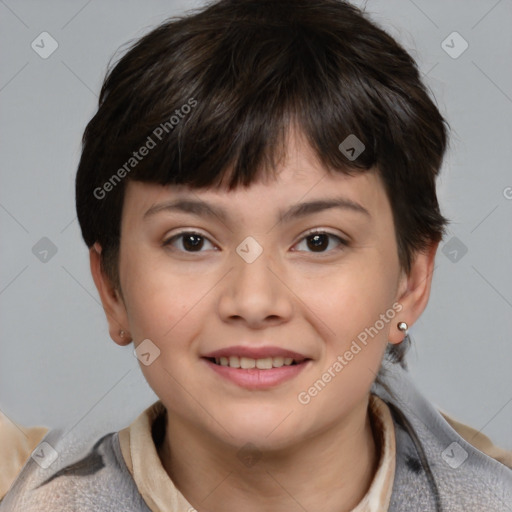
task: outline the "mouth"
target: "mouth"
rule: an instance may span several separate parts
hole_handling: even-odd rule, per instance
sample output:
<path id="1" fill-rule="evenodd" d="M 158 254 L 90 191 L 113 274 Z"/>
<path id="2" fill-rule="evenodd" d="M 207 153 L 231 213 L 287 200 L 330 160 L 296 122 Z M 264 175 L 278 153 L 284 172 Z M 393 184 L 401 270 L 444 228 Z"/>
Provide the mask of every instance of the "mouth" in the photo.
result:
<path id="1" fill-rule="evenodd" d="M 251 390 L 262 390 L 274 388 L 297 377 L 312 364 L 313 360 L 299 353 L 282 348 L 269 346 L 261 347 L 236 346 L 222 349 L 203 355 L 201 358 L 206 364 L 218 377 L 239 387 Z"/>
<path id="2" fill-rule="evenodd" d="M 280 368 L 284 366 L 292 366 L 300 364 L 310 359 L 307 358 L 296 358 L 279 356 L 273 357 L 257 358 L 259 359 L 241 356 L 234 355 L 230 356 L 210 357 L 205 358 L 212 363 L 221 366 L 245 370 L 255 369 L 264 370 L 270 370 L 274 368 Z"/>
<path id="3" fill-rule="evenodd" d="M 298 352 L 270 344 L 263 346 L 239 345 L 227 347 L 203 354 L 201 358 L 206 364 L 217 376 L 245 389 L 258 390 L 273 388 L 285 382 L 295 378 L 309 367 L 313 360 Z"/>

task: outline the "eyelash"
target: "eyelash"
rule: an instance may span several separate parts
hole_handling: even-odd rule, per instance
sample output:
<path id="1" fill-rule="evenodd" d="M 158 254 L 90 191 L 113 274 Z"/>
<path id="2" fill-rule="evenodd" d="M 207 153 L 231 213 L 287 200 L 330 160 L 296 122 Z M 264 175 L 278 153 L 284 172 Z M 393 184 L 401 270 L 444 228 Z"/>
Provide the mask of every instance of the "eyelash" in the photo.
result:
<path id="1" fill-rule="evenodd" d="M 314 254 L 326 254 L 335 250 L 341 250 L 345 247 L 349 245 L 348 241 L 333 233 L 326 231 L 317 229 L 309 232 L 304 235 L 299 241 L 296 245 L 310 237 L 317 235 L 326 235 L 331 238 L 338 240 L 339 244 L 337 248 L 325 251 L 316 252 L 314 251 L 305 251 Z M 200 233 L 195 231 L 182 231 L 165 240 L 162 245 L 165 247 L 171 246 L 174 241 L 186 235 L 193 235 L 198 236 L 212 243 L 207 237 Z M 172 248 L 188 254 L 200 253 L 205 251 L 189 251 Z"/>

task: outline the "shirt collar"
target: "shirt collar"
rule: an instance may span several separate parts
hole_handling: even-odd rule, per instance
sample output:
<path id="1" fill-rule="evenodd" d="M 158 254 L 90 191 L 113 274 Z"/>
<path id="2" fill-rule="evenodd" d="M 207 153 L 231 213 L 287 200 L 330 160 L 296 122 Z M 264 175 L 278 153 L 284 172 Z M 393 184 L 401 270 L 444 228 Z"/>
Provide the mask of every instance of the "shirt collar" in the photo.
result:
<path id="1" fill-rule="evenodd" d="M 162 402 L 158 401 L 143 412 L 130 426 L 120 431 L 119 436 L 120 444 L 123 457 L 141 495 L 152 512 L 166 512 L 170 510 L 195 510 L 176 487 L 165 470 L 160 460 L 152 435 L 152 428 L 156 420 L 166 413 Z M 383 400 L 372 394 L 369 401 L 369 411 L 377 446 L 380 448 L 378 467 L 369 489 L 361 501 L 351 512 L 380 512 L 388 510 L 394 480 L 396 451 L 394 425 L 389 408 Z"/>

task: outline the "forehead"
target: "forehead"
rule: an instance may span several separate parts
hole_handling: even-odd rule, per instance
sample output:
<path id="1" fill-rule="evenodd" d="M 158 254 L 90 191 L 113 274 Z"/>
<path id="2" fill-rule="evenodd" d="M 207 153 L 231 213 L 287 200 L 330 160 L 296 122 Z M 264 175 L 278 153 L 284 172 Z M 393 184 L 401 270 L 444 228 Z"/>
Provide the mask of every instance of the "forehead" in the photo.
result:
<path id="1" fill-rule="evenodd" d="M 123 211 L 123 220 L 134 222 L 160 203 L 174 199 L 192 199 L 217 205 L 225 211 L 230 211 L 241 219 L 254 215 L 260 217 L 267 213 L 282 211 L 287 206 L 302 202 L 323 199 L 341 198 L 349 202 L 362 205 L 364 209 L 379 215 L 389 211 L 390 207 L 380 175 L 375 169 L 353 172 L 349 175 L 342 171 L 326 168 L 319 160 L 313 150 L 303 137 L 291 134 L 287 142 L 285 152 L 271 174 L 261 173 L 257 180 L 246 187 L 242 186 L 229 190 L 225 187 L 193 188 L 186 185 L 164 185 L 129 180 L 126 186 Z"/>

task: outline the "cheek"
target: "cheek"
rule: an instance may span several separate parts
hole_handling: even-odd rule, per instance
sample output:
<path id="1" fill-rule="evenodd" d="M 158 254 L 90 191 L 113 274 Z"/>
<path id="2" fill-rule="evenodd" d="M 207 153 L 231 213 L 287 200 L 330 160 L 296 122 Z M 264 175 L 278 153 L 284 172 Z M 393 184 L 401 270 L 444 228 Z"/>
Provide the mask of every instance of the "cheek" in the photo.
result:
<path id="1" fill-rule="evenodd" d="M 125 295 L 131 332 L 135 340 L 141 340 L 147 338 L 154 340 L 156 344 L 164 343 L 178 328 L 182 328 L 186 322 L 180 322 L 199 300 L 204 283 L 197 279 L 184 280 L 178 273 L 170 271 L 168 264 L 165 260 L 152 258 L 150 254 L 141 252 L 132 254 L 124 261 L 123 274 L 123 288 Z"/>
<path id="2" fill-rule="evenodd" d="M 161 281 L 153 284 L 148 280 L 143 286 L 139 286 L 137 292 L 130 297 L 130 308 L 129 312 L 130 326 L 135 339 L 151 338 L 158 345 L 168 344 L 172 340 L 181 340 L 191 325 L 191 319 L 194 315 L 193 310 L 198 301 L 200 294 L 191 289 L 185 290 L 171 279 L 166 282 Z"/>
<path id="3" fill-rule="evenodd" d="M 314 311 L 319 311 L 319 315 L 326 323 L 338 341 L 346 339 L 347 335 L 355 336 L 366 328 L 373 326 L 379 319 L 381 314 L 385 314 L 392 307 L 394 300 L 394 282 L 390 278 L 391 272 L 387 274 L 374 267 L 373 271 L 371 265 L 364 265 L 359 268 L 355 266 L 338 273 L 326 281 L 324 286 L 313 295 L 309 292 L 309 297 L 315 301 Z M 383 329 L 379 322 L 379 330 L 384 330 L 387 334 L 387 329 Z M 385 322 L 387 327 L 389 322 Z"/>
<path id="4" fill-rule="evenodd" d="M 393 296 L 390 292 L 391 287 L 387 279 L 382 279 L 382 273 L 370 271 L 367 265 L 365 270 L 359 273 L 354 267 L 351 272 L 338 274 L 336 283 L 332 282 L 323 288 L 323 293 L 310 294 L 307 304 L 316 314 L 315 320 L 311 320 L 324 338 L 324 350 L 316 373 L 301 390 L 302 394 L 298 398 L 299 403 L 305 404 L 312 416 L 322 416 L 327 420 L 335 421 L 343 411 L 349 411 L 368 393 L 378 373 L 387 344 L 389 330 L 392 326 L 397 313 L 393 307 Z M 339 404 L 339 409 L 332 409 L 332 403 Z"/>
<path id="5" fill-rule="evenodd" d="M 181 389 L 180 384 L 192 389 L 189 380 L 193 373 L 194 361 L 193 354 L 198 331 L 201 327 L 201 318 L 206 318 L 205 301 L 201 301 L 208 290 L 208 283 L 203 279 L 185 279 L 161 267 L 149 264 L 138 266 L 134 261 L 131 272 L 127 265 L 127 305 L 131 332 L 136 346 L 144 340 L 149 339 L 156 347 L 157 358 L 148 365 L 140 364 L 141 371 L 150 386 L 160 398 L 165 398 L 166 404 L 186 408 L 187 396 L 175 391 Z"/>
<path id="6" fill-rule="evenodd" d="M 320 372 L 330 370 L 336 375 L 322 399 L 341 397 L 360 396 L 369 389 L 379 369 L 389 338 L 389 331 L 398 320 L 395 320 L 397 313 L 393 306 L 395 298 L 394 266 L 384 263 L 377 255 L 377 251 L 372 251 L 363 258 L 355 258 L 345 265 L 332 272 L 329 278 L 322 279 L 324 284 L 310 289 L 309 294 L 304 289 L 303 296 L 307 297 L 306 303 L 315 314 L 313 322 L 324 341 L 321 367 Z"/>

